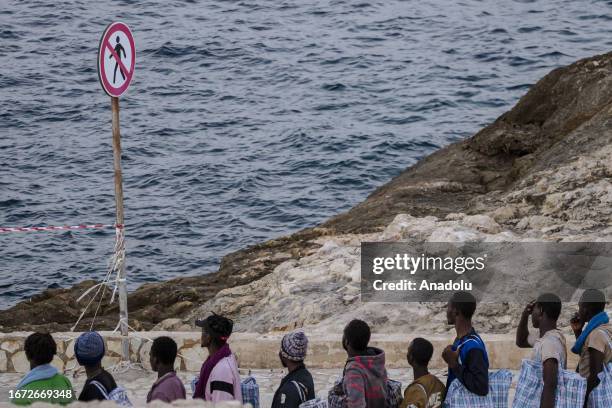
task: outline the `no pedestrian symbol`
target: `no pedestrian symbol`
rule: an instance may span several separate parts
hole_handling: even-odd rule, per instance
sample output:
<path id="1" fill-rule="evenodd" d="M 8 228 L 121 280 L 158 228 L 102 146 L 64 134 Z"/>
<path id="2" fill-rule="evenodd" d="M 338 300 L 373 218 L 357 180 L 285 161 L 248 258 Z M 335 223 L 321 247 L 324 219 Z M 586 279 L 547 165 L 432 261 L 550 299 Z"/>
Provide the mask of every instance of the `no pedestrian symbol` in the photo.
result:
<path id="1" fill-rule="evenodd" d="M 101 84 L 106 93 L 113 97 L 119 97 L 127 90 L 133 77 L 135 65 L 135 49 L 134 40 L 131 32 L 126 24 L 119 22 L 115 22 L 110 24 L 105 30 L 101 38 L 98 56 L 98 73 Z"/>

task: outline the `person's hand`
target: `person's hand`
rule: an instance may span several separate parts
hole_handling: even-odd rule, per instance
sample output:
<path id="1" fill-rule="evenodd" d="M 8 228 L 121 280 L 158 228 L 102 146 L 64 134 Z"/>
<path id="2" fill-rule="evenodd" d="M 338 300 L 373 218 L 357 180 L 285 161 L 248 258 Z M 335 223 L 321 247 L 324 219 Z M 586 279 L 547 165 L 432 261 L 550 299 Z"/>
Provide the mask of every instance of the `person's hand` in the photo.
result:
<path id="1" fill-rule="evenodd" d="M 570 325 L 577 338 L 582 332 L 585 322 L 581 320 L 578 314 L 579 313 L 575 313 L 573 317 L 570 320 Z"/>
<path id="2" fill-rule="evenodd" d="M 448 364 L 449 368 L 454 368 L 458 366 L 459 352 L 460 351 L 453 351 L 452 346 L 453 345 L 449 345 L 443 350 L 442 355 L 442 357 L 447 364 Z"/>
<path id="3" fill-rule="evenodd" d="M 530 301 L 525 307 L 522 313 L 523 313 L 524 316 L 528 316 L 532 314 L 535 305 L 535 301 Z"/>

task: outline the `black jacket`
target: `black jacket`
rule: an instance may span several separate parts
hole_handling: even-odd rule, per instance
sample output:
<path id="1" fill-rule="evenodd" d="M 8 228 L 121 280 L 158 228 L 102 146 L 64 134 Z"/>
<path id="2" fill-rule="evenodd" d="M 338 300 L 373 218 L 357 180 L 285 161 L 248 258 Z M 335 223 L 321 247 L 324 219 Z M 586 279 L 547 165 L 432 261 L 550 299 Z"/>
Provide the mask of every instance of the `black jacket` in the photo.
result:
<path id="1" fill-rule="evenodd" d="M 272 403 L 272 408 L 297 408 L 301 403 L 315 398 L 315 392 L 313 379 L 310 373 L 303 364 L 282 379 L 281 383 L 274 395 Z"/>

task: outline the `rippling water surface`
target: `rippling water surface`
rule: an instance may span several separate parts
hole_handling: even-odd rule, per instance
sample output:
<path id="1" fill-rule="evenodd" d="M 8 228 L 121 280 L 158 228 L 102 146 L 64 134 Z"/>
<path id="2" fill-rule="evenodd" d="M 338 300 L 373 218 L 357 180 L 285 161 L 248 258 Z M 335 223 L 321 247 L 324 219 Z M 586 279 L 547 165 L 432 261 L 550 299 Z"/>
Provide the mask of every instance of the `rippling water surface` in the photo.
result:
<path id="1" fill-rule="evenodd" d="M 100 35 L 108 23 L 119 19 L 129 24 L 136 37 L 137 57 L 135 80 L 120 104 L 130 289 L 146 282 L 215 271 L 224 253 L 318 223 L 364 199 L 368 193 L 437 148 L 470 135 L 512 106 L 534 82 L 553 68 L 612 48 L 612 1 L 539 0 L 321 1 L 300 0 L 206 1 L 0 1 L 0 226 L 55 225 L 114 222 L 114 200 L 109 98 L 102 91 L 97 79 L 96 54 Z M 66 286 L 85 279 L 102 277 L 112 247 L 115 233 L 109 231 L 0 234 L 0 308 L 9 306 L 48 287 Z"/>

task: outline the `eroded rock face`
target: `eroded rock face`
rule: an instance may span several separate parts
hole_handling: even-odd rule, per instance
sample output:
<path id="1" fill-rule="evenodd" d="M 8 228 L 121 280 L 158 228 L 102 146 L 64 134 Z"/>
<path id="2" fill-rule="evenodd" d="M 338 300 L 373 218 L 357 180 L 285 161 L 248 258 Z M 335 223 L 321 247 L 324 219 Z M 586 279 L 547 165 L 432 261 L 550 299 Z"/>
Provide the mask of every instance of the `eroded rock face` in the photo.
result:
<path id="1" fill-rule="evenodd" d="M 130 325 L 137 329 L 150 329 L 168 319 L 181 318 L 186 325 L 195 314 L 212 309 L 237 317 L 239 327 L 259 331 L 288 329 L 298 325 L 310 325 L 323 329 L 338 312 L 348 317 L 352 313 L 373 318 L 382 329 L 394 321 L 404 322 L 408 313 L 420 323 L 440 318 L 442 312 L 432 305 L 415 309 L 389 308 L 387 317 L 377 316 L 375 306 L 358 303 L 358 268 L 354 251 L 360 238 L 455 241 L 485 238 L 497 240 L 609 240 L 612 233 L 612 58 L 611 53 L 579 61 L 570 66 L 554 70 L 532 87 L 514 108 L 469 139 L 448 146 L 427 157 L 372 193 L 364 202 L 316 227 L 247 248 L 225 256 L 217 273 L 144 285 L 129 296 Z M 69 289 L 52 289 L 0 313 L 0 331 L 41 329 L 68 330 L 78 317 L 87 299 L 78 304 L 74 300 L 95 282 L 89 280 Z M 101 308 L 96 327 L 110 329 L 116 326 L 118 310 L 115 304 Z M 87 315 L 77 330 L 88 327 L 92 315 Z M 483 320 L 483 324 L 502 330 L 503 326 Z"/>
<path id="2" fill-rule="evenodd" d="M 319 240 L 320 247 L 318 251 L 297 261 L 287 261 L 276 267 L 272 273 L 259 280 L 244 285 L 223 290 L 187 317 L 184 322 L 192 321 L 195 317 L 213 312 L 227 315 L 235 319 L 237 331 L 268 332 L 291 330 L 296 327 L 306 327 L 310 333 L 339 333 L 347 322 L 355 318 L 365 319 L 376 332 L 396 332 L 401 329 L 410 332 L 442 333 L 452 329 L 446 323 L 446 305 L 439 303 L 364 303 L 360 301 L 360 242 L 365 241 L 439 242 L 515 242 L 540 240 L 545 241 L 573 240 L 590 241 L 600 240 L 612 241 L 612 231 L 608 231 L 607 235 L 568 235 L 562 231 L 529 230 L 523 233 L 518 233 L 505 229 L 488 215 L 475 216 L 455 213 L 443 220 L 431 216 L 419 218 L 400 213 L 382 233 L 342 235 Z M 479 329 L 488 333 L 506 332 L 513 329 L 524 305 L 503 304 L 481 304 L 475 319 Z M 566 308 L 564 318 L 569 322 L 571 308 Z M 508 287 L 510 293 L 516 288 Z"/>

